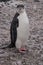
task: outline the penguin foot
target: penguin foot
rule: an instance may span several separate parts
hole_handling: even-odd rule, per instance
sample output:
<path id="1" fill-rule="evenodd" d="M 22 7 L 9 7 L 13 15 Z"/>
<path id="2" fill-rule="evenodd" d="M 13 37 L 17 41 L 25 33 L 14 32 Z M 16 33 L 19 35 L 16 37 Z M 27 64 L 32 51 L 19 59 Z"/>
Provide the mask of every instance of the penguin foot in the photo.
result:
<path id="1" fill-rule="evenodd" d="M 21 48 L 20 47 L 19 52 L 23 52 L 27 50 L 25 48 Z"/>

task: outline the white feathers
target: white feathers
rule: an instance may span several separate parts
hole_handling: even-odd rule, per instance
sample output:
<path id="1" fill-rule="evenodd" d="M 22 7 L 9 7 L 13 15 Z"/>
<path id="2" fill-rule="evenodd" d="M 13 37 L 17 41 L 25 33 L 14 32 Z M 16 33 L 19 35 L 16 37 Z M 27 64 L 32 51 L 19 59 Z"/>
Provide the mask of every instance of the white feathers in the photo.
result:
<path id="1" fill-rule="evenodd" d="M 16 48 L 21 48 L 22 44 L 21 40 L 17 37 L 16 46 Z"/>
<path id="2" fill-rule="evenodd" d="M 18 16 L 19 22 L 19 26 L 17 30 L 17 36 L 16 47 L 18 48 L 22 48 L 20 47 L 26 44 L 24 43 L 28 40 L 29 34 L 29 21 L 26 13 L 24 9 L 24 12 L 20 14 L 19 18 Z"/>

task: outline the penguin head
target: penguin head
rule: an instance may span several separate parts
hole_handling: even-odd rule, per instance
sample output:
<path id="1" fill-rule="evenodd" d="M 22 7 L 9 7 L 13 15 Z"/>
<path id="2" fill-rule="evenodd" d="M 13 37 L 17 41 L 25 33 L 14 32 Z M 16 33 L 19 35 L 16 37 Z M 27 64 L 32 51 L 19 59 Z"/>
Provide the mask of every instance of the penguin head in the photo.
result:
<path id="1" fill-rule="evenodd" d="M 17 4 L 17 8 L 21 8 L 19 7 L 24 8 L 24 5 L 23 4 L 19 4 L 18 6 Z"/>
<path id="2" fill-rule="evenodd" d="M 24 10 L 24 5 L 23 4 L 19 4 L 18 6 L 17 4 L 17 11 L 19 14 L 23 12 Z"/>

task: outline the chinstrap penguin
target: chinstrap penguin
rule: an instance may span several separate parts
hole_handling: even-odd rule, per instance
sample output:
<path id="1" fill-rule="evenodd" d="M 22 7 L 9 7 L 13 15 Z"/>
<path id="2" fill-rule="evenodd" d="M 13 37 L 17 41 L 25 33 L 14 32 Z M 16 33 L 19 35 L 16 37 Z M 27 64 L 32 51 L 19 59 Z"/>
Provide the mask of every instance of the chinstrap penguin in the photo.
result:
<path id="1" fill-rule="evenodd" d="M 11 23 L 10 32 L 11 44 L 6 47 L 8 48 L 12 48 L 13 47 L 17 48 L 20 52 L 26 50 L 23 46 L 27 44 L 27 42 L 29 35 L 29 20 L 26 13 L 24 6 L 25 5 L 20 4 L 18 5 L 17 6 L 17 11 Z"/>
<path id="2" fill-rule="evenodd" d="M 24 6 L 25 5 L 18 5 L 17 8 L 19 14 L 21 14 L 17 17 L 19 21 L 19 27 L 17 29 L 17 37 L 16 44 L 16 48 L 19 49 L 20 53 L 22 50 L 27 50 L 22 46 L 27 45 L 27 41 L 29 36 L 29 20 L 26 13 Z"/>

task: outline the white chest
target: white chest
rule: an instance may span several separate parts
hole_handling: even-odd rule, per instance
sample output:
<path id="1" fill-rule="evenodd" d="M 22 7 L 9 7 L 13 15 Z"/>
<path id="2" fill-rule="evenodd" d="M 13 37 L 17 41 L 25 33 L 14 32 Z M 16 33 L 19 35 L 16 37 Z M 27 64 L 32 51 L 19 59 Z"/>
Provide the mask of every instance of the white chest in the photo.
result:
<path id="1" fill-rule="evenodd" d="M 19 26 L 17 30 L 17 36 L 18 38 L 22 38 L 23 39 L 24 37 L 24 40 L 27 36 L 28 38 L 29 30 L 29 21 L 27 16 L 25 12 L 23 13 L 18 17 L 19 21 Z"/>
<path id="2" fill-rule="evenodd" d="M 17 48 L 21 48 L 21 46 L 25 45 L 25 42 L 28 40 L 29 34 L 29 21 L 27 16 L 25 12 L 23 13 L 18 17 L 19 21 L 19 27 L 17 29 L 17 37 L 16 46 Z M 26 46 L 27 44 L 26 42 Z"/>

